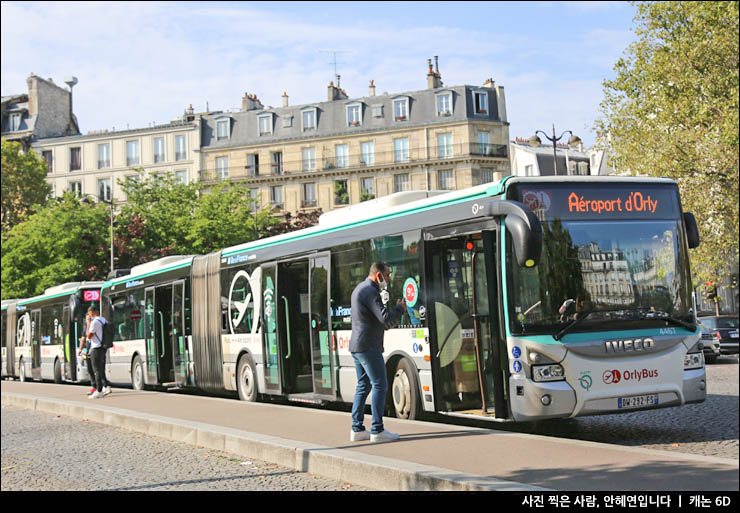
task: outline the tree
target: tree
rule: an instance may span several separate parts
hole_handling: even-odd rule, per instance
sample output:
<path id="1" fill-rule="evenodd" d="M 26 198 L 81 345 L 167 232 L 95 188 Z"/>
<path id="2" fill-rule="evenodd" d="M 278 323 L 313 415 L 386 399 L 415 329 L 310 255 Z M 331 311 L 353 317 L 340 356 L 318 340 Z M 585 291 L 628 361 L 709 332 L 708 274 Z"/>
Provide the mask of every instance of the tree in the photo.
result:
<path id="1" fill-rule="evenodd" d="M 679 186 L 683 209 L 695 213 L 702 239 L 700 247 L 691 251 L 692 268 L 702 282 L 729 271 L 728 262 L 738 263 L 738 2 L 643 2 L 634 4 L 637 8 L 635 33 L 637 38 L 615 65 L 616 79 L 603 81 L 605 99 L 601 105 L 603 118 L 597 122 L 597 128 L 610 134 L 614 152 L 614 163 L 618 169 L 625 169 L 634 175 L 663 176 L 676 180 Z"/>
<path id="2" fill-rule="evenodd" d="M 3 138 L 1 142 L 2 196 L 1 228 L 3 236 L 12 228 L 20 223 L 40 207 L 44 205 L 51 190 L 50 185 L 45 181 L 48 169 L 47 164 L 44 159 L 40 158 L 31 150 L 27 153 L 22 153 L 20 144 L 16 142 L 8 142 Z"/>
<path id="3" fill-rule="evenodd" d="M 51 201 L 25 221 L 13 227 L 3 239 L 2 248 L 2 298 L 22 298 L 41 294 L 46 288 L 71 281 L 104 280 L 109 270 L 108 246 L 109 242 L 108 226 L 109 214 L 104 204 L 82 204 L 72 195 L 68 193 L 64 197 Z"/>

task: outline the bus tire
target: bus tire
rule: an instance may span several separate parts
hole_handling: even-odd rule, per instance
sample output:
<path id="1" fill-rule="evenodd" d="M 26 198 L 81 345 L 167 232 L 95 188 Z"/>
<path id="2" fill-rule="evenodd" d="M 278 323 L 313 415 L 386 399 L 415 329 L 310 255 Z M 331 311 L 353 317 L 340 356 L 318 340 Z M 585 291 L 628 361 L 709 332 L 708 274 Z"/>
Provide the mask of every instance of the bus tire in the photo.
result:
<path id="1" fill-rule="evenodd" d="M 25 365 L 23 359 L 20 359 L 19 372 L 19 381 L 21 382 L 25 382 L 26 380 Z"/>
<path id="2" fill-rule="evenodd" d="M 257 400 L 258 393 L 256 368 L 250 355 L 248 354 L 244 354 L 239 361 L 237 369 L 237 388 L 240 400 L 254 402 Z"/>
<path id="3" fill-rule="evenodd" d="M 57 385 L 62 383 L 61 364 L 60 360 L 56 358 L 54 366 L 54 381 Z"/>
<path id="4" fill-rule="evenodd" d="M 132 386 L 134 390 L 145 390 L 144 372 L 143 366 L 140 358 L 137 354 L 134 359 L 131 370 L 131 380 Z"/>
<path id="5" fill-rule="evenodd" d="M 405 358 L 401 358 L 398 363 L 392 382 L 391 389 L 391 395 L 396 417 L 399 418 L 412 420 L 421 418 L 421 399 L 420 395 L 417 375 L 413 365 Z"/>

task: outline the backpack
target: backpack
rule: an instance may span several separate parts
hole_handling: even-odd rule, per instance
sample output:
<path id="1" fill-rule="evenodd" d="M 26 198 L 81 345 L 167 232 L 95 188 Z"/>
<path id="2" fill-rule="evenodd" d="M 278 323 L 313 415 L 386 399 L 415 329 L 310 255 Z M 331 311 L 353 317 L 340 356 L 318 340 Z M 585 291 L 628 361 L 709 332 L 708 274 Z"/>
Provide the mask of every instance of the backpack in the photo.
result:
<path id="1" fill-rule="evenodd" d="M 105 350 L 109 349 L 113 346 L 114 334 L 114 328 L 112 323 L 106 320 L 103 324 L 103 334 L 102 338 L 101 345 Z"/>

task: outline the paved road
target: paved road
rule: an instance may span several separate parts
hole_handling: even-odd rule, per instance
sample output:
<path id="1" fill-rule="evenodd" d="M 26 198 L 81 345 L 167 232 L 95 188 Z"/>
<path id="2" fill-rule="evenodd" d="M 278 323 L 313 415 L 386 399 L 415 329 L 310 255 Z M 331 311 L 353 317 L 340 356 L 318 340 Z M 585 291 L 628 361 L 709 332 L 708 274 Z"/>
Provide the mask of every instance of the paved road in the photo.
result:
<path id="1" fill-rule="evenodd" d="M 650 411 L 553 420 L 518 425 L 496 424 L 493 428 L 524 433 L 530 433 L 629 446 L 727 458 L 740 459 L 738 417 L 740 412 L 739 401 L 739 372 L 738 357 L 720 357 L 717 363 L 707 366 L 708 398 L 702 403 Z"/>
<path id="2" fill-rule="evenodd" d="M 10 407 L 2 407 L 1 491 L 86 491 L 90 490 L 181 491 L 225 490 L 234 491 L 361 491 L 368 489 L 252 459 L 248 460 L 225 453 L 175 442 L 93 422 Z"/>

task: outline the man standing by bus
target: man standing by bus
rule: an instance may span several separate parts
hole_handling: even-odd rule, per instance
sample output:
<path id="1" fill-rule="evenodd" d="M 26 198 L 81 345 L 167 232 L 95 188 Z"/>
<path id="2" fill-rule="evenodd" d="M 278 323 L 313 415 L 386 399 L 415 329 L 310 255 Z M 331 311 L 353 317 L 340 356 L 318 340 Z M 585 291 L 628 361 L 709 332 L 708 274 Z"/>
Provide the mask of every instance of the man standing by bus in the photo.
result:
<path id="1" fill-rule="evenodd" d="M 96 391 L 88 397 L 92 398 L 100 398 L 111 393 L 110 385 L 105 376 L 105 369 L 106 349 L 102 346 L 103 334 L 103 325 L 106 321 L 100 314 L 98 307 L 92 305 L 88 310 L 88 315 L 91 319 L 87 336 L 90 349 L 88 352 L 88 358 L 91 358 L 94 376 L 90 377 L 94 380 Z"/>
<path id="2" fill-rule="evenodd" d="M 391 273 L 390 267 L 382 262 L 376 262 L 371 266 L 368 277 L 354 289 L 351 298 L 351 311 L 352 331 L 349 348 L 354 358 L 358 382 L 352 409 L 352 422 L 351 441 L 363 441 L 369 439 L 373 442 L 383 442 L 397 440 L 400 436 L 384 429 L 382 418 L 388 386 L 383 353 L 384 349 L 383 345 L 384 331 L 395 325 L 406 311 L 406 306 L 404 300 L 399 300 L 393 310 L 389 310 L 382 302 L 380 291 L 387 289 Z M 371 392 L 372 429 L 370 434 L 364 429 L 364 408 L 367 398 Z"/>

